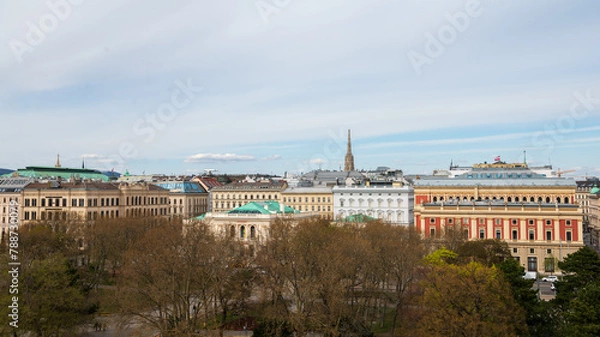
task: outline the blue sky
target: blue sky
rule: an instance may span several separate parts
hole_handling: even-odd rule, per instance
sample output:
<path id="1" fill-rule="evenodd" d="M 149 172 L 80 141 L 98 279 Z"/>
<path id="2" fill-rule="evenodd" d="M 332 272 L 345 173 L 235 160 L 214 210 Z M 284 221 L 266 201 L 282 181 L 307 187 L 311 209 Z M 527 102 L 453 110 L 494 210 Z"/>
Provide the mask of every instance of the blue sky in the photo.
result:
<path id="1" fill-rule="evenodd" d="M 79 167 L 84 158 L 88 167 L 137 173 L 198 173 L 209 167 L 227 173 L 255 172 L 279 174 L 317 169 L 339 169 L 343 163 L 347 129 L 352 129 L 356 168 L 372 169 L 386 165 L 408 173 L 430 173 L 433 169 L 446 168 L 451 161 L 463 165 L 492 160 L 499 155 L 506 161 L 522 161 L 525 150 L 530 164 L 577 170 L 570 176 L 600 175 L 600 47 L 598 41 L 600 4 L 595 1 L 493 1 L 241 0 L 203 1 L 107 0 L 100 3 L 80 0 L 0 2 L 0 111 L 2 123 L 0 167 L 16 169 L 28 165 L 53 165 L 58 152 L 63 166 Z"/>

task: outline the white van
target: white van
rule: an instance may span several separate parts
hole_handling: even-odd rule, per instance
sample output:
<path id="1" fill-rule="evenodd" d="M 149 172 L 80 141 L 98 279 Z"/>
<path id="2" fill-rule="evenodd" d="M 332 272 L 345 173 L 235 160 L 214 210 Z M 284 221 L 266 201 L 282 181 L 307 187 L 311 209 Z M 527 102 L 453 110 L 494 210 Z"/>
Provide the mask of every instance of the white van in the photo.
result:
<path id="1" fill-rule="evenodd" d="M 525 272 L 525 274 L 523 276 L 524 279 L 530 279 L 537 280 L 537 272 L 529 271 L 530 272 Z"/>

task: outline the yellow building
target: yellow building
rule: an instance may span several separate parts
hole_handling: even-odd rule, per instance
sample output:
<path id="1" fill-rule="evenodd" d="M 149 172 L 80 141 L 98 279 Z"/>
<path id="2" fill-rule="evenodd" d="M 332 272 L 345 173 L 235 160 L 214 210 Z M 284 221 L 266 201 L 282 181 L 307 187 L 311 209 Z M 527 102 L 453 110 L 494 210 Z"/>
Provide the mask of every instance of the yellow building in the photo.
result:
<path id="1" fill-rule="evenodd" d="M 287 187 L 287 183 L 283 181 L 271 181 L 267 182 L 236 182 L 222 186 L 214 187 L 210 190 L 212 206 L 212 211 L 217 212 L 225 212 L 244 205 L 250 202 L 261 201 L 277 201 L 281 200 L 281 192 Z"/>
<path id="2" fill-rule="evenodd" d="M 306 212 L 319 212 L 321 219 L 334 220 L 333 207 L 333 196 L 332 187 L 324 187 L 288 187 L 283 191 L 281 193 L 283 204 L 291 207 L 295 210 Z"/>
<path id="3" fill-rule="evenodd" d="M 588 198 L 589 202 L 588 216 L 589 222 L 590 246 L 596 250 L 596 251 L 600 252 L 600 190 L 599 185 L 595 185 L 592 189 Z"/>

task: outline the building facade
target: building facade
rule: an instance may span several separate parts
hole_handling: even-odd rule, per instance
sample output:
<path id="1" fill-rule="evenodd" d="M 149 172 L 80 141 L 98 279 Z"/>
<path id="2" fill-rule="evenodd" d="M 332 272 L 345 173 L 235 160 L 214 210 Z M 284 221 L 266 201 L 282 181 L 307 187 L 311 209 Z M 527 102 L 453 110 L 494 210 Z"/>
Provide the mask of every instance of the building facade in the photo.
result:
<path id="1" fill-rule="evenodd" d="M 588 215 L 589 223 L 588 227 L 590 240 L 589 245 L 598 252 L 600 253 L 600 189 L 600 184 L 595 186 L 590 190 L 590 194 L 588 198 L 589 204 Z"/>
<path id="2" fill-rule="evenodd" d="M 321 219 L 333 220 L 333 194 L 332 187 L 322 186 L 318 187 L 288 187 L 283 191 L 281 192 L 283 204 L 301 212 L 319 212 Z"/>
<path id="3" fill-rule="evenodd" d="M 26 224 L 33 221 L 57 220 L 64 221 L 72 221 L 95 220 L 101 218 L 118 218 L 130 216 L 167 216 L 169 208 L 169 191 L 155 185 L 144 183 L 123 183 L 76 181 L 66 182 L 54 181 L 34 182 L 27 185 L 21 193 L 21 223 Z"/>
<path id="4" fill-rule="evenodd" d="M 169 215 L 175 217 L 181 217 L 186 219 L 198 216 L 207 212 L 208 210 L 208 193 L 199 183 L 191 181 L 179 180 L 166 180 L 152 183 L 169 191 Z"/>
<path id="5" fill-rule="evenodd" d="M 464 233 L 464 237 L 470 240 L 485 239 L 499 239 L 507 242 L 513 256 L 529 271 L 534 271 L 542 273 L 553 273 L 558 272 L 556 263 L 569 254 L 574 252 L 583 247 L 582 216 L 578 204 L 557 204 L 521 203 L 497 201 L 462 202 L 452 202 L 421 203 L 419 211 L 416 215 L 416 226 L 425 237 L 432 238 L 443 237 L 448 230 L 454 230 L 458 228 Z"/>
<path id="6" fill-rule="evenodd" d="M 414 192 L 412 187 L 408 186 L 391 185 L 355 186 L 337 186 L 333 187 L 333 201 L 334 205 L 333 210 L 335 219 L 340 220 L 349 216 L 361 214 L 386 221 L 396 225 L 400 225 L 409 226 L 413 225 Z"/>
<path id="7" fill-rule="evenodd" d="M 271 181 L 267 182 L 236 182 L 211 189 L 212 212 L 225 212 L 244 205 L 251 202 L 266 201 L 277 201 L 281 200 L 281 192 L 287 187 L 287 183 L 283 181 Z"/>
<path id="8" fill-rule="evenodd" d="M 249 248 L 252 255 L 268 237 L 269 233 L 269 228 L 272 222 L 278 219 L 283 219 L 296 222 L 306 219 L 317 218 L 321 215 L 317 212 L 301 212 L 274 201 L 254 201 L 224 212 L 209 212 L 202 216 L 197 217 L 187 222 L 188 225 L 192 225 L 196 222 L 201 221 L 205 223 L 217 234 L 236 238 L 243 243 Z"/>

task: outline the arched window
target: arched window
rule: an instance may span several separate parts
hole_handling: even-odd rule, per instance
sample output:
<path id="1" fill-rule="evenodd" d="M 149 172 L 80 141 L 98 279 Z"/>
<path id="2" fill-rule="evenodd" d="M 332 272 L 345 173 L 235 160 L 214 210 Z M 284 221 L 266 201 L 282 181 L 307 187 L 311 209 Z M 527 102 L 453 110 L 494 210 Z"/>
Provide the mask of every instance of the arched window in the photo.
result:
<path id="1" fill-rule="evenodd" d="M 564 203 L 567 204 L 571 203 L 570 202 L 568 197 L 565 197 L 564 199 Z"/>
<path id="2" fill-rule="evenodd" d="M 246 234 L 245 231 L 245 226 L 241 226 L 240 229 L 240 238 L 244 238 Z"/>
<path id="3" fill-rule="evenodd" d="M 519 197 L 515 197 L 515 202 L 519 202 Z"/>
<path id="4" fill-rule="evenodd" d="M 256 237 L 256 230 L 255 226 L 251 226 L 250 231 L 250 237 L 251 239 L 255 239 Z"/>
<path id="5" fill-rule="evenodd" d="M 550 199 L 551 201 L 550 197 L 546 197 L 546 203 L 550 203 Z"/>

